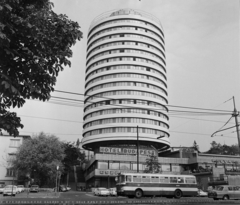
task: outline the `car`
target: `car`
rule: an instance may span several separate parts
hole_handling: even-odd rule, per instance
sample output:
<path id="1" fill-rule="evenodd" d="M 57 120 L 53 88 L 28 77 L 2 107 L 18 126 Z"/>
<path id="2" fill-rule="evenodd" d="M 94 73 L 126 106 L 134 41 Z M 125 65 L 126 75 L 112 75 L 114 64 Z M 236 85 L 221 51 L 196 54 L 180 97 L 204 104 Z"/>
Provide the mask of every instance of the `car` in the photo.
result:
<path id="1" fill-rule="evenodd" d="M 197 196 L 200 197 L 207 197 L 208 195 L 208 193 L 203 191 L 202 189 L 198 189 L 198 193 Z"/>
<path id="2" fill-rule="evenodd" d="M 23 185 L 17 185 L 17 189 L 18 193 L 24 192 L 25 189 Z"/>
<path id="3" fill-rule="evenodd" d="M 64 185 L 60 185 L 58 191 L 61 192 L 66 192 L 67 190 L 66 186 Z"/>
<path id="4" fill-rule="evenodd" d="M 3 192 L 3 196 L 7 195 L 14 196 L 17 194 L 17 186 L 13 185 L 8 185 L 4 187 Z"/>
<path id="5" fill-rule="evenodd" d="M 66 187 L 67 191 L 70 191 L 71 189 L 71 187 L 67 186 Z"/>
<path id="6" fill-rule="evenodd" d="M 220 185 L 222 186 L 218 186 L 217 189 L 213 190 L 208 193 L 208 197 L 211 198 L 213 198 L 215 200 L 221 199 L 225 200 L 232 199 L 240 199 L 240 186 L 228 185 Z"/>
<path id="7" fill-rule="evenodd" d="M 111 188 L 109 189 L 110 195 L 111 196 L 117 196 L 116 188 Z"/>
<path id="8" fill-rule="evenodd" d="M 109 196 L 110 194 L 109 189 L 102 187 L 98 187 L 100 188 L 96 188 L 94 192 L 94 195 L 99 196 Z"/>
<path id="9" fill-rule="evenodd" d="M 4 184 L 0 184 L 0 193 L 3 193 L 4 187 L 5 185 Z"/>
<path id="10" fill-rule="evenodd" d="M 39 192 L 39 186 L 37 185 L 32 185 L 29 190 L 29 192 Z"/>

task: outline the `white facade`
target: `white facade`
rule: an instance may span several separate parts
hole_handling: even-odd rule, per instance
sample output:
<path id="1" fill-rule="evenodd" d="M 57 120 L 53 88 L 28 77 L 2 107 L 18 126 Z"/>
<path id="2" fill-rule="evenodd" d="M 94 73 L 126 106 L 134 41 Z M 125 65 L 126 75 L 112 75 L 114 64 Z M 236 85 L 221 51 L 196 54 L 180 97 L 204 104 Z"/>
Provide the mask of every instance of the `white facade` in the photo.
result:
<path id="1" fill-rule="evenodd" d="M 165 54 L 164 37 L 162 27 L 158 19 L 141 11 L 128 9 L 124 9 L 105 13 L 95 19 L 90 27 L 88 37 L 85 88 L 84 126 L 83 135 L 83 148 L 94 151 L 100 146 L 113 145 L 136 145 L 137 135 L 137 130 L 140 144 L 148 147 L 152 146 L 158 150 L 165 149 L 170 146 L 169 135 L 169 125 L 167 104 L 168 104 L 167 84 Z"/>
<path id="2" fill-rule="evenodd" d="M 16 184 L 17 176 L 17 171 L 12 168 L 11 165 L 11 160 L 16 157 L 16 152 L 18 148 L 22 143 L 24 138 L 28 138 L 30 136 L 21 136 L 15 137 L 7 135 L 0 135 L 0 180 L 0 184 L 12 184 L 12 183 Z"/>

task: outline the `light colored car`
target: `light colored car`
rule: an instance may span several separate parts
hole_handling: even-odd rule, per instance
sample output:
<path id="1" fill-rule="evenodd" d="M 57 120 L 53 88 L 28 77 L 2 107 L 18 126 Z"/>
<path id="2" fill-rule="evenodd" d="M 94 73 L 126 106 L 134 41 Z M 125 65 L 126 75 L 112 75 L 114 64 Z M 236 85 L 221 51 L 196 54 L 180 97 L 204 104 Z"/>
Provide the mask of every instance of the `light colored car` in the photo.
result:
<path id="1" fill-rule="evenodd" d="M 8 195 L 9 195 L 12 196 L 10 195 L 15 196 L 17 193 L 17 186 L 13 185 L 8 185 L 4 187 L 3 192 L 3 196 Z"/>
<path id="2" fill-rule="evenodd" d="M 94 192 L 94 195 L 99 196 L 109 196 L 110 194 L 109 189 L 101 187 L 100 188 L 96 188 Z"/>
<path id="3" fill-rule="evenodd" d="M 4 187 L 5 185 L 4 184 L 0 184 L 0 193 L 3 193 Z"/>
<path id="4" fill-rule="evenodd" d="M 197 196 L 200 197 L 207 197 L 208 195 L 208 193 L 203 191 L 202 189 L 198 189 L 198 193 Z"/>
<path id="5" fill-rule="evenodd" d="M 37 185 L 32 185 L 29 190 L 29 192 L 39 192 L 39 186 Z"/>
<path id="6" fill-rule="evenodd" d="M 71 187 L 67 186 L 66 187 L 67 191 L 70 191 L 71 189 Z"/>
<path id="7" fill-rule="evenodd" d="M 17 185 L 17 192 L 19 193 L 24 192 L 25 189 L 23 185 Z"/>
<path id="8" fill-rule="evenodd" d="M 225 200 L 232 199 L 240 199 L 240 186 L 228 185 L 220 185 L 222 186 L 218 186 L 216 190 L 213 190 L 208 193 L 208 196 L 209 198 L 213 198 L 215 200 L 221 199 Z"/>
<path id="9" fill-rule="evenodd" d="M 117 196 L 116 188 L 111 188 L 109 189 L 110 195 L 111 196 Z"/>

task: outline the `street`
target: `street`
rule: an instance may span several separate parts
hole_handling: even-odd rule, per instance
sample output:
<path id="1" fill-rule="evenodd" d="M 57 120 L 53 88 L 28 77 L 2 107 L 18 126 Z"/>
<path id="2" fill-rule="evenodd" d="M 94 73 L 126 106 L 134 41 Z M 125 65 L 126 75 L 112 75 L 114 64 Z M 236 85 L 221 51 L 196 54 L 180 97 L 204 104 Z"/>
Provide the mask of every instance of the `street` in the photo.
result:
<path id="1" fill-rule="evenodd" d="M 84 192 L 71 191 L 67 192 L 56 193 L 52 192 L 47 193 L 45 192 L 33 193 L 29 193 L 29 195 L 25 192 L 19 194 L 14 197 L 8 196 L 2 197 L 4 196 L 0 195 L 0 204 L 67 204 L 65 205 L 72 204 L 70 205 L 77 204 L 79 205 L 84 204 L 123 204 L 121 205 L 130 204 L 142 204 L 140 205 L 147 204 L 175 204 L 179 205 L 192 204 L 196 205 L 205 204 L 209 205 L 222 204 L 239 204 L 239 200 L 231 200 L 225 201 L 221 200 L 217 201 L 204 197 L 184 197 L 179 199 L 160 197 L 150 198 L 152 197 L 144 197 L 140 199 L 130 199 L 126 197 L 112 197 L 114 196 L 104 197 L 95 196 L 90 192 Z"/>

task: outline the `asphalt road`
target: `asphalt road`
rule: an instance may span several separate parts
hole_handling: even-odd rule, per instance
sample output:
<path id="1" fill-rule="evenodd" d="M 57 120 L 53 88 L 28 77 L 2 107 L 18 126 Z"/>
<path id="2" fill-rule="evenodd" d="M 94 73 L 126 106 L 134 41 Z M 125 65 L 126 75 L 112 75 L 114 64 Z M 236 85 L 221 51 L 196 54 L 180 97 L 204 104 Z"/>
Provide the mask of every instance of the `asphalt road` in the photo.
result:
<path id="1" fill-rule="evenodd" d="M 86 192 L 68 191 L 70 192 L 59 193 L 49 192 L 29 193 L 29 195 L 25 192 L 19 194 L 14 197 L 8 196 L 3 197 L 1 193 L 0 198 L 0 204 L 19 204 L 17 205 L 26 204 L 42 204 L 46 205 L 51 204 L 51 205 L 55 204 L 64 205 L 78 205 L 93 204 L 97 205 L 110 204 L 116 204 L 120 205 L 131 204 L 139 204 L 143 205 L 154 204 L 162 204 L 166 205 L 171 204 L 182 205 L 191 204 L 198 205 L 202 204 L 206 205 L 225 204 L 240 204 L 240 200 L 235 200 L 221 201 L 223 200 L 215 201 L 212 199 L 205 197 L 184 197 L 180 199 L 171 199 L 163 197 L 158 197 L 152 198 L 148 197 L 144 197 L 140 199 L 130 199 L 126 197 L 112 197 L 114 196 L 107 197 L 103 197 L 95 196 L 90 192 Z"/>

